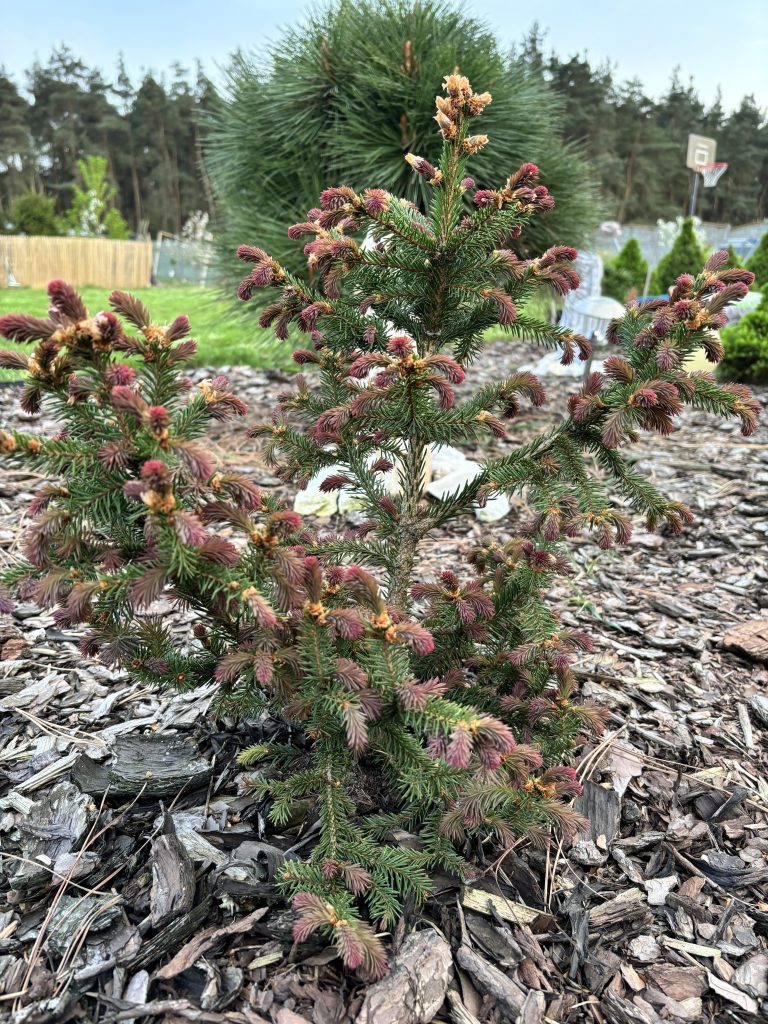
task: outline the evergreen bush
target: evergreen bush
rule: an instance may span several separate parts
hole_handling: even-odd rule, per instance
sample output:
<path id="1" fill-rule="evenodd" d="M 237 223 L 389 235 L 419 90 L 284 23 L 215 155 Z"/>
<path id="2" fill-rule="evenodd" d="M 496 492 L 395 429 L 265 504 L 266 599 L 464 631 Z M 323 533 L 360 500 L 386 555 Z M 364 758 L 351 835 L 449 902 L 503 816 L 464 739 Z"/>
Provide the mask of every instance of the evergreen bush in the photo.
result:
<path id="1" fill-rule="evenodd" d="M 704 344 L 714 362 L 721 354 L 709 331 L 721 323 L 723 307 L 746 292 L 749 273 L 722 269 L 716 256 L 698 277 L 678 280 L 670 300 L 632 307 L 608 332 L 617 352 L 574 393 L 563 421 L 526 444 L 514 442 L 514 419 L 524 404 L 546 400 L 540 380 L 522 371 L 458 399 L 454 388 L 464 380 L 490 327 L 563 349 L 563 362 L 589 356 L 589 342 L 567 330 L 530 320 L 517 309 L 539 287 L 562 294 L 578 285 L 571 247 L 556 246 L 525 260 L 503 246 L 555 202 L 532 163 L 524 164 L 494 188 L 478 188 L 466 173 L 466 164 L 489 140 L 471 128 L 492 97 L 473 93 L 466 78 L 451 73 L 435 103 L 443 146 L 438 165 L 410 153 L 406 162 L 430 187 L 427 213 L 380 188 L 330 187 L 288 237 L 303 240 L 314 283 L 311 287 L 256 246 L 242 246 L 238 255 L 250 266 L 239 295 L 265 287 L 273 296 L 260 318 L 283 339 L 292 325 L 308 336 L 293 358 L 314 371 L 281 394 L 272 420 L 254 430 L 282 478 L 302 483 L 332 464 L 340 468 L 322 486 L 352 489 L 365 513 L 362 525 L 338 534 L 318 534 L 246 478 L 215 464 L 205 439 L 209 423 L 246 412 L 222 376 L 192 387 L 180 368 L 194 351 L 187 317 L 155 325 L 141 302 L 119 291 L 110 296 L 111 311 L 89 316 L 77 294 L 61 281 L 50 284 L 50 317 L 6 316 L 0 322 L 3 337 L 36 344 L 31 357 L 7 350 L 0 363 L 29 370 L 21 406 L 34 413 L 44 400 L 63 426 L 52 438 L 11 430 L 0 435 L 8 459 L 60 480 L 44 485 L 32 504 L 20 562 L 7 573 L 6 585 L 54 612 L 62 627 L 87 623 L 83 654 L 126 666 L 141 683 L 186 688 L 218 680 L 215 713 L 249 718 L 266 711 L 294 726 L 281 743 L 256 743 L 240 755 L 276 826 L 286 825 L 302 807 L 317 831 L 307 860 L 286 862 L 280 883 L 297 908 L 296 939 L 318 930 L 336 944 L 347 966 L 378 976 L 386 962 L 374 925 L 392 926 L 406 901 L 424 901 L 432 869 L 466 872 L 464 857 L 483 842 L 504 851 L 522 839 L 543 841 L 552 827 L 568 839 L 580 824 L 568 801 L 580 789 L 573 770 L 564 763 L 576 741 L 601 727 L 602 713 L 577 696 L 571 660 L 591 643 L 581 631 L 564 627 L 545 598 L 553 579 L 570 571 L 562 540 L 590 529 L 603 549 L 630 537 L 630 508 L 677 533 L 692 516 L 686 507 L 659 494 L 621 451 L 643 429 L 668 434 L 684 404 L 740 419 L 743 434 L 753 431 L 758 407 L 746 389 L 683 369 L 685 357 Z M 468 565 L 420 579 L 419 547 L 428 535 L 494 494 L 524 492 L 532 512 L 514 540 L 489 539 L 470 554 Z M 435 503 L 425 503 L 421 484 L 430 447 L 490 436 L 510 439 L 507 453 L 487 461 L 478 477 Z M 198 614 L 193 646 L 183 648 L 151 604 L 161 596 Z M 592 468 L 596 461 L 621 497 L 615 505 Z M 418 844 L 397 844 L 402 829 L 418 834 Z M 394 468 L 400 487 L 385 485 Z"/>
<path id="2" fill-rule="evenodd" d="M 616 257 L 605 264 L 602 289 L 604 294 L 611 296 L 621 302 L 626 302 L 632 294 L 642 294 L 645 284 L 648 266 L 642 255 L 639 244 L 635 238 L 630 238 Z"/>
<path id="3" fill-rule="evenodd" d="M 755 276 L 755 287 L 760 290 L 768 291 L 768 230 L 762 236 L 758 247 L 747 262 L 747 267 Z"/>
<path id="4" fill-rule="evenodd" d="M 721 375 L 743 382 L 757 384 L 768 384 L 768 289 L 763 294 L 759 304 L 754 311 L 746 315 L 735 325 L 723 331 L 722 336 L 724 355 L 719 370 Z"/>
<path id="5" fill-rule="evenodd" d="M 681 275 L 695 276 L 701 272 L 706 260 L 706 254 L 696 236 L 693 218 L 687 217 L 684 221 L 671 249 L 660 261 L 655 269 L 652 277 L 651 290 L 656 294 L 664 294 Z"/>
<path id="6" fill-rule="evenodd" d="M 727 261 L 723 266 L 730 269 L 737 268 L 741 266 L 739 258 L 732 244 L 728 244 L 726 250 L 728 257 Z"/>

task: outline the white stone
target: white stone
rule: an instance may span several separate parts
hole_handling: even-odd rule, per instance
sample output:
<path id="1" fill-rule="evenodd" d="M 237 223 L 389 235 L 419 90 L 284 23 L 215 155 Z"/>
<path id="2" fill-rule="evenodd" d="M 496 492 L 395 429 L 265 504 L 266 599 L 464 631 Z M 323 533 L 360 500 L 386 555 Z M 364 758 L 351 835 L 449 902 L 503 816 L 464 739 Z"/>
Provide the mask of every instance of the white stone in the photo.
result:
<path id="1" fill-rule="evenodd" d="M 431 496 L 440 499 L 455 493 L 460 490 L 482 473 L 482 467 L 478 464 L 467 459 L 464 464 L 455 469 L 451 472 L 432 480 L 426 488 L 426 493 Z"/>
<path id="2" fill-rule="evenodd" d="M 426 488 L 427 494 L 438 499 L 456 493 L 482 473 L 482 467 L 471 460 L 464 460 L 464 463 L 452 472 L 433 480 Z M 498 495 L 489 499 L 484 507 L 475 506 L 475 515 L 482 523 L 495 522 L 503 518 L 509 513 L 511 506 L 505 495 Z"/>
<path id="3" fill-rule="evenodd" d="M 362 503 L 349 486 L 330 492 L 322 492 L 319 487 L 325 479 L 332 475 L 348 475 L 348 469 L 341 464 L 335 464 L 321 470 L 311 479 L 305 488 L 297 493 L 293 506 L 295 511 L 302 515 L 309 515 L 321 517 L 329 517 L 339 513 L 349 517 L 360 510 Z M 398 494 L 400 489 L 398 471 L 394 468 L 385 475 L 383 480 L 386 490 L 392 494 Z M 373 455 L 369 462 L 376 461 Z"/>
<path id="4" fill-rule="evenodd" d="M 440 478 L 465 468 L 473 464 L 463 452 L 451 445 L 431 445 L 431 475 L 432 479 Z"/>
<path id="5" fill-rule="evenodd" d="M 511 511 L 511 506 L 506 496 L 501 493 L 488 499 L 484 507 L 475 507 L 475 516 L 480 522 L 487 523 L 496 522 L 504 518 Z"/>
<path id="6" fill-rule="evenodd" d="M 346 487 L 337 492 L 338 498 L 338 511 L 348 519 L 354 518 L 360 511 L 362 507 L 362 503 L 360 499 L 356 497 L 350 488 Z"/>
<path id="7" fill-rule="evenodd" d="M 339 509 L 339 491 L 333 491 L 325 493 L 320 490 L 321 483 L 328 477 L 332 475 L 345 473 L 345 468 L 337 464 L 325 468 L 312 477 L 305 488 L 297 493 L 293 506 L 295 511 L 302 515 L 310 515 L 324 517 L 329 517 L 336 514 Z"/>
<path id="8" fill-rule="evenodd" d="M 572 363 L 565 365 L 561 363 L 562 351 L 558 350 L 546 353 L 534 363 L 524 365 L 521 369 L 529 371 L 540 377 L 545 376 L 568 377 L 578 378 L 583 376 L 584 370 L 584 363 L 576 358 Z"/>
<path id="9" fill-rule="evenodd" d="M 632 958 L 642 963 L 651 963 L 661 958 L 662 954 L 662 950 L 657 941 L 652 935 L 644 934 L 637 937 L 630 942 L 628 948 Z"/>
<path id="10" fill-rule="evenodd" d="M 483 467 L 465 456 L 460 450 L 448 445 L 430 445 L 425 476 L 430 481 L 425 488 L 425 493 L 438 499 L 459 490 L 482 473 Z M 343 465 L 335 464 L 323 469 L 311 479 L 304 490 L 298 492 L 294 500 L 294 510 L 300 514 L 322 517 L 330 517 L 338 513 L 354 519 L 362 504 L 350 487 L 326 493 L 320 490 L 321 483 L 329 476 L 349 472 Z M 509 513 L 511 506 L 506 496 L 502 494 L 490 497 L 484 507 L 475 506 L 476 519 L 486 523 L 495 522 L 505 517 Z M 387 492 L 394 495 L 400 494 L 400 482 L 397 468 L 392 468 L 383 479 Z"/>
<path id="11" fill-rule="evenodd" d="M 661 906 L 665 905 L 667 896 L 679 883 L 679 877 L 675 874 L 666 877 L 650 879 L 644 882 L 644 886 L 648 894 L 648 903 L 652 906 Z"/>

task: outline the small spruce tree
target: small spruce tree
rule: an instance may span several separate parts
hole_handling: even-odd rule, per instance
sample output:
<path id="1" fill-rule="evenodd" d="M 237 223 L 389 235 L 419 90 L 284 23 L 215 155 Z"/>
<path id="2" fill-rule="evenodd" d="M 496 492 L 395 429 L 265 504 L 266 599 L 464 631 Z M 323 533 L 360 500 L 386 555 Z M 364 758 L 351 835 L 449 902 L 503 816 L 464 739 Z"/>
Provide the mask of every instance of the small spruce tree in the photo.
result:
<path id="1" fill-rule="evenodd" d="M 541 405 L 546 395 L 535 375 L 520 371 L 457 400 L 455 386 L 463 381 L 490 327 L 562 348 L 564 362 L 590 354 L 586 339 L 521 314 L 519 304 L 542 286 L 561 294 L 578 285 L 572 248 L 557 246 L 524 261 L 504 245 L 555 201 L 526 163 L 495 188 L 476 189 L 464 166 L 488 141 L 471 128 L 492 97 L 473 93 L 466 78 L 452 73 L 436 103 L 443 152 L 438 166 L 410 153 L 407 162 L 432 190 L 428 213 L 378 188 L 331 187 L 288 236 L 303 239 L 315 286 L 308 286 L 255 246 L 242 246 L 239 256 L 251 267 L 239 295 L 264 287 L 275 294 L 260 318 L 284 339 L 292 325 L 309 336 L 294 358 L 315 371 L 281 394 L 272 421 L 255 429 L 281 476 L 303 483 L 332 463 L 342 467 L 322 486 L 353 489 L 366 515 L 362 525 L 340 534 L 318 535 L 246 478 L 214 464 L 205 441 L 209 422 L 243 414 L 245 407 L 221 376 L 192 387 L 180 368 L 194 350 L 186 317 L 158 326 L 138 299 L 113 292 L 110 311 L 89 316 L 76 292 L 54 281 L 48 318 L 13 315 L 0 318 L 0 334 L 36 345 L 31 358 L 7 350 L 0 363 L 29 371 L 21 405 L 34 412 L 44 400 L 63 426 L 52 438 L 11 430 L 0 435 L 0 446 L 10 460 L 60 478 L 34 497 L 21 561 L 7 573 L 7 585 L 55 611 L 62 625 L 88 624 L 83 653 L 126 666 L 144 684 L 190 688 L 214 679 L 221 685 L 214 711 L 248 717 L 266 710 L 295 725 L 292 742 L 255 745 L 242 752 L 241 764 L 264 766 L 252 776 L 277 827 L 289 821 L 298 804 L 309 804 L 318 831 L 307 860 L 287 862 L 280 882 L 297 910 L 296 939 L 319 930 L 336 944 L 347 965 L 375 977 L 386 965 L 373 924 L 393 925 L 405 899 L 424 900 L 432 868 L 465 871 L 462 853 L 490 840 L 502 849 L 557 829 L 568 838 L 579 824 L 567 801 L 580 789 L 573 770 L 563 763 L 579 736 L 599 730 L 603 715 L 576 695 L 571 660 L 590 643 L 583 633 L 563 626 L 545 598 L 553 579 L 570 571 L 562 539 L 591 529 L 602 548 L 628 540 L 630 508 L 678 532 L 691 517 L 685 506 L 665 498 L 634 469 L 621 451 L 642 429 L 667 434 L 684 404 L 738 418 L 746 435 L 753 430 L 758 407 L 745 388 L 684 370 L 685 357 L 702 344 L 714 362 L 722 354 L 710 330 L 721 323 L 723 307 L 745 292 L 750 273 L 720 269 L 721 253 L 696 277 L 679 277 L 668 301 L 632 306 L 608 333 L 617 350 L 573 395 L 564 420 L 524 445 L 508 435 L 524 402 Z M 533 512 L 516 539 L 479 545 L 465 565 L 429 581 L 418 577 L 419 546 L 430 533 L 494 494 L 523 492 Z M 430 505 L 422 497 L 422 479 L 430 445 L 481 439 L 488 434 L 510 441 L 507 453 L 486 462 L 478 478 Z M 192 647 L 184 647 L 150 605 L 160 595 L 198 614 Z M 612 503 L 591 468 L 595 460 L 617 489 L 622 504 Z M 419 834 L 418 848 L 397 846 L 393 834 L 403 828 Z M 359 811 L 355 795 L 366 789 L 373 811 Z M 394 467 L 400 480 L 395 494 L 384 483 Z"/>
<path id="2" fill-rule="evenodd" d="M 740 260 L 732 244 L 728 244 L 726 251 L 728 255 L 727 262 L 722 266 L 729 269 L 738 268 L 740 265 Z"/>
<path id="3" fill-rule="evenodd" d="M 693 218 L 687 217 L 683 222 L 671 249 L 660 261 L 653 273 L 651 287 L 653 292 L 660 294 L 681 275 L 690 275 L 695 276 L 701 272 L 707 257 L 695 234 Z"/>
<path id="4" fill-rule="evenodd" d="M 644 287 L 648 269 L 648 265 L 643 257 L 639 244 L 635 238 L 630 238 L 616 257 L 605 265 L 603 281 L 603 292 L 623 303 L 627 301 L 632 294 L 636 295 L 641 293 Z"/>
<path id="5" fill-rule="evenodd" d="M 755 279 L 754 283 L 756 288 L 763 290 L 768 290 L 768 230 L 762 236 L 757 248 L 747 262 L 747 267 L 754 275 Z"/>

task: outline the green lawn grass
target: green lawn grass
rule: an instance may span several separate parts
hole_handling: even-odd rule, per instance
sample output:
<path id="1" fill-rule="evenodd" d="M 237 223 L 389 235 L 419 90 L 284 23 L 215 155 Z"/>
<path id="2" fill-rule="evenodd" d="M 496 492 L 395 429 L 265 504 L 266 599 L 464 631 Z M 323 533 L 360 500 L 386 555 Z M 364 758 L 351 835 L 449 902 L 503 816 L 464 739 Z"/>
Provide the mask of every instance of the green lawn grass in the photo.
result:
<path id="1" fill-rule="evenodd" d="M 193 337 L 198 345 L 197 355 L 192 362 L 196 365 L 216 367 L 238 365 L 289 370 L 298 368 L 290 357 L 294 346 L 290 341 L 280 342 L 275 338 L 273 330 L 258 327 L 258 308 L 245 309 L 243 315 L 214 288 L 188 285 L 176 285 L 132 290 L 147 306 L 156 323 L 170 323 L 178 314 L 185 314 L 190 318 Z M 45 317 L 48 306 L 47 294 L 43 288 L 0 288 L 0 315 L 18 312 Z M 86 287 L 79 290 L 91 314 L 107 307 L 109 289 Z M 549 301 L 538 296 L 525 305 L 525 314 L 546 318 L 549 311 Z M 0 379 L 15 379 L 21 375 L 17 370 L 0 370 Z M 0 347 L 26 349 L 30 346 L 15 345 L 0 338 Z M 498 329 L 488 331 L 488 341 L 499 336 Z"/>
<path id="2" fill-rule="evenodd" d="M 190 318 L 193 338 L 198 342 L 198 352 L 193 361 L 196 365 L 214 366 L 241 365 L 271 368 L 297 368 L 291 359 L 292 347 L 289 342 L 276 341 L 273 330 L 258 327 L 258 313 L 255 307 L 242 316 L 213 288 L 180 285 L 132 290 L 147 306 L 154 320 L 159 323 L 170 323 L 178 314 L 185 314 Z M 45 316 L 48 305 L 46 290 L 33 288 L 0 288 L 0 315 L 13 312 L 21 312 L 37 316 Z M 109 289 L 87 287 L 79 289 L 90 313 L 108 308 Z M 0 341 L 0 347 L 30 348 Z M 4 377 L 17 377 L 17 371 L 0 371 Z"/>

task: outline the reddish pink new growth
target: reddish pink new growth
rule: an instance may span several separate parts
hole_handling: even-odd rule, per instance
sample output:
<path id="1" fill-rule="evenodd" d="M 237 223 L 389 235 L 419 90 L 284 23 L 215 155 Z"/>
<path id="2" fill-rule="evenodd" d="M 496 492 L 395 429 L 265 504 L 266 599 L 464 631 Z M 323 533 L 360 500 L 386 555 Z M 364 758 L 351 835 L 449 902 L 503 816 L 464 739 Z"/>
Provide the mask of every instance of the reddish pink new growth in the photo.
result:
<path id="1" fill-rule="evenodd" d="M 367 213 L 372 217 L 385 212 L 388 208 L 391 196 L 387 192 L 381 189 L 366 189 L 364 196 L 364 207 Z"/>
<path id="2" fill-rule="evenodd" d="M 405 335 L 398 335 L 391 338 L 387 346 L 387 350 L 393 355 L 398 358 L 404 358 L 413 353 L 415 346 L 412 338 Z"/>
<path id="3" fill-rule="evenodd" d="M 529 186 L 536 183 L 541 175 L 538 166 L 530 161 L 521 165 L 521 167 L 508 179 L 507 188 L 511 190 L 524 186 Z"/>
<path id="4" fill-rule="evenodd" d="M 497 207 L 500 203 L 501 199 L 500 194 L 492 190 L 486 189 L 482 189 L 475 192 L 473 199 L 473 203 L 480 209 L 492 207 Z"/>

